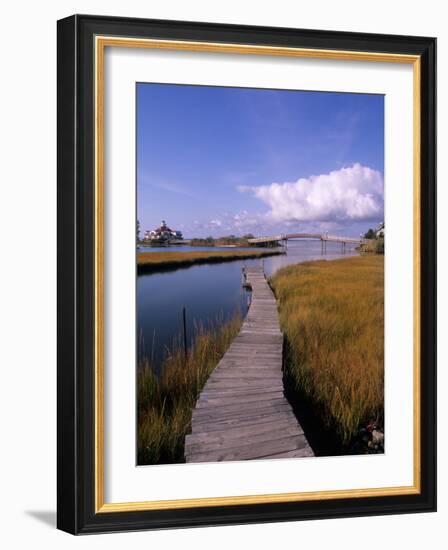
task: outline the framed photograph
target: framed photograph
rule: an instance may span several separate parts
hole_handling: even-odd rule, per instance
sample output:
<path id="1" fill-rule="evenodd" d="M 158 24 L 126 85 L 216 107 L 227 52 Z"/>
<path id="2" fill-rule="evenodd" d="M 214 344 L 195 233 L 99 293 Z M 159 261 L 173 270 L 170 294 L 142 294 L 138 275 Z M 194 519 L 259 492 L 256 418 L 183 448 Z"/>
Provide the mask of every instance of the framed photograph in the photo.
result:
<path id="1" fill-rule="evenodd" d="M 58 22 L 58 528 L 74 534 L 434 511 L 436 507 L 436 412 L 435 73 L 436 40 L 431 38 L 74 15 Z"/>

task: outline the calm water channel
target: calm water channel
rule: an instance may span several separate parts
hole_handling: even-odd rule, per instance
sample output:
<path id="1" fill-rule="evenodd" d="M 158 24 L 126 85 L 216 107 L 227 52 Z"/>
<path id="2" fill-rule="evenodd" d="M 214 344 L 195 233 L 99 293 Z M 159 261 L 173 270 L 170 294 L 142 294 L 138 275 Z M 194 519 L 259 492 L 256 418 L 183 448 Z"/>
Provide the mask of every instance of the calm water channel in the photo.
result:
<path id="1" fill-rule="evenodd" d="M 262 260 L 240 260 L 219 264 L 204 264 L 162 273 L 156 273 L 139 275 L 137 279 L 137 322 L 139 355 L 145 354 L 150 359 L 157 373 L 168 350 L 173 348 L 174 343 L 181 341 L 182 329 L 182 309 L 186 308 L 188 346 L 191 346 L 198 326 L 210 327 L 230 318 L 239 311 L 242 315 L 246 313 L 249 301 L 249 294 L 242 286 L 242 269 L 244 265 L 259 265 L 263 262 L 266 275 L 271 276 L 278 269 L 287 265 L 323 258 L 328 260 L 342 257 L 340 244 L 327 243 L 327 253 L 321 256 L 321 241 L 289 241 L 286 255 L 269 257 Z M 184 246 L 168 248 L 147 247 L 139 250 L 152 252 L 159 251 L 220 250 L 216 247 L 193 247 Z M 345 252 L 344 257 L 357 253 L 353 250 Z"/>

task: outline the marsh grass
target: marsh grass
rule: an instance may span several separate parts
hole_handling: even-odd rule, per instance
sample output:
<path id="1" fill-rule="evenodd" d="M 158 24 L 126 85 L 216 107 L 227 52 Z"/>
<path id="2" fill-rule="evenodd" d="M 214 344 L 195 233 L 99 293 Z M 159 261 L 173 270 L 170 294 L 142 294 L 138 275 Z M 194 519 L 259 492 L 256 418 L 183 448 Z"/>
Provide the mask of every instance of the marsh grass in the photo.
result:
<path id="1" fill-rule="evenodd" d="M 378 238 L 376 239 L 370 239 L 366 241 L 360 246 L 359 250 L 362 255 L 371 254 L 384 254 L 384 238 Z"/>
<path id="2" fill-rule="evenodd" d="M 380 256 L 366 256 L 339 260 L 311 262 L 287 267 L 279 271 L 270 281 L 278 301 L 280 321 L 286 341 L 285 384 L 297 399 L 303 399 L 311 406 L 323 425 L 336 434 L 342 446 L 347 446 L 359 429 L 372 421 L 383 424 L 384 378 L 384 258 Z"/>
<path id="3" fill-rule="evenodd" d="M 209 263 L 219 263 L 229 261 L 245 259 L 255 259 L 273 255 L 284 254 L 284 251 L 280 249 L 256 249 L 252 250 L 200 251 L 168 252 L 141 252 L 137 254 L 137 267 L 139 272 L 149 272 L 198 264 Z"/>
<path id="4" fill-rule="evenodd" d="M 242 322 L 241 316 L 237 315 L 229 321 L 218 325 L 205 327 L 197 326 L 194 344 L 186 359 L 181 345 L 177 344 L 164 361 L 159 377 L 155 375 L 151 367 L 150 360 L 146 358 L 141 359 L 138 366 L 137 382 L 137 460 L 139 465 L 152 464 L 177 463 L 184 461 L 184 439 L 190 428 L 191 416 L 201 389 L 238 332 Z"/>

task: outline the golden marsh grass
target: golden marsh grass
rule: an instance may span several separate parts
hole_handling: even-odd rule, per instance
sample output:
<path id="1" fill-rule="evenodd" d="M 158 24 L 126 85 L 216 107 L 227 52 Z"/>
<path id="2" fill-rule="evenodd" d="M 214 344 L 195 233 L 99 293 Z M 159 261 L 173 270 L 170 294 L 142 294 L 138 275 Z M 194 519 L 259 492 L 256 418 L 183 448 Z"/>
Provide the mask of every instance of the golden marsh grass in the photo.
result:
<path id="1" fill-rule="evenodd" d="M 197 251 L 165 252 L 141 252 L 137 254 L 137 267 L 140 272 L 147 271 L 156 271 L 160 269 L 174 268 L 178 267 L 204 263 L 216 263 L 244 259 L 252 259 L 261 258 L 274 255 L 283 254 L 283 250 L 275 249 L 256 249 L 252 250 L 241 250 Z"/>
<path id="2" fill-rule="evenodd" d="M 372 421 L 383 422 L 384 372 L 384 257 L 376 255 L 329 261 L 310 262 L 287 267 L 279 271 L 270 281 L 277 297 L 281 326 L 286 338 L 287 357 L 285 367 L 285 381 L 299 400 L 305 398 L 313 407 L 323 424 L 336 432 L 342 444 L 346 445 L 359 429 Z"/>
<path id="3" fill-rule="evenodd" d="M 137 419 L 138 465 L 184 462 L 184 445 L 185 435 L 189 432 L 192 413 L 201 389 L 238 332 L 242 322 L 240 315 L 212 330 L 198 327 L 193 348 L 185 361 L 184 351 L 181 346 L 176 346 L 174 350 L 167 358 L 162 366 L 160 377 L 155 375 L 148 359 L 143 359 L 138 366 L 137 379 Z"/>

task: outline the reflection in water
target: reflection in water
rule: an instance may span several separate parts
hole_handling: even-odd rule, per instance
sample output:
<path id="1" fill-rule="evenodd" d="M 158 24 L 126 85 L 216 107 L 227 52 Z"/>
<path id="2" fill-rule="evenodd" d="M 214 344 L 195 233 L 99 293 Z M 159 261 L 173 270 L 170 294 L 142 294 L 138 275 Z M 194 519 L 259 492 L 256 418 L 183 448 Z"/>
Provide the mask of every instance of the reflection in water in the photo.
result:
<path id="1" fill-rule="evenodd" d="M 259 265 L 262 261 L 267 276 L 271 276 L 276 270 L 287 265 L 319 259 L 331 260 L 342 256 L 340 244 L 327 243 L 327 253 L 322 257 L 320 241 L 289 241 L 286 255 L 268 257 L 262 260 L 241 260 L 219 264 L 204 264 L 162 273 L 144 274 L 137 276 L 137 324 L 139 348 L 139 355 L 147 355 L 157 372 L 165 355 L 175 342 L 179 342 L 182 332 L 182 308 L 186 308 L 188 345 L 192 345 L 196 328 L 200 325 L 209 327 L 228 319 L 238 312 L 245 316 L 249 294 L 242 286 L 242 266 L 247 265 Z M 178 247 L 166 248 L 147 247 L 152 251 L 208 250 L 208 248 Z M 344 256 L 356 254 L 354 250 L 347 252 Z"/>
<path id="2" fill-rule="evenodd" d="M 163 253 L 172 252 L 178 252 L 199 251 L 203 252 L 208 251 L 218 251 L 225 250 L 223 251 L 242 250 L 253 250 L 253 248 L 236 247 L 224 246 L 203 246 L 197 247 L 184 245 L 174 246 L 147 246 L 143 245 L 137 247 L 137 252 L 165 252 Z"/>

